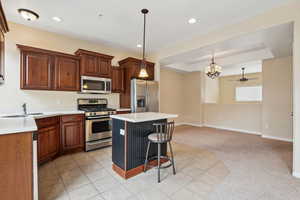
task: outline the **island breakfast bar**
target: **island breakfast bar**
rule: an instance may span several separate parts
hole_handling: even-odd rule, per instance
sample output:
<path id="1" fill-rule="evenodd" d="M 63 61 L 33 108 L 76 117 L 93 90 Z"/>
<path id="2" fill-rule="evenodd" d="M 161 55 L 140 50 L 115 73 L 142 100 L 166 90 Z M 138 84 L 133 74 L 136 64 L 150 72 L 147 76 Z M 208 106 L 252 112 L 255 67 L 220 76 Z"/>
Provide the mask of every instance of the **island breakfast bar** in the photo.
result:
<path id="1" fill-rule="evenodd" d="M 137 113 L 123 114 L 115 115 L 111 116 L 112 120 L 112 154 L 113 170 L 123 178 L 127 179 L 136 175 L 143 172 L 144 163 L 146 155 L 146 150 L 148 139 L 148 135 L 154 132 L 153 123 L 166 122 L 170 118 L 175 118 L 179 115 L 171 114 L 160 113 L 150 112 L 145 112 L 143 113 Z M 152 145 L 149 151 L 149 157 L 157 155 L 157 145 Z M 162 155 L 167 155 L 167 148 L 166 144 L 162 144 L 161 151 Z M 157 161 L 154 160 L 149 163 L 151 165 L 157 165 Z M 165 162 L 163 159 L 161 162 Z"/>

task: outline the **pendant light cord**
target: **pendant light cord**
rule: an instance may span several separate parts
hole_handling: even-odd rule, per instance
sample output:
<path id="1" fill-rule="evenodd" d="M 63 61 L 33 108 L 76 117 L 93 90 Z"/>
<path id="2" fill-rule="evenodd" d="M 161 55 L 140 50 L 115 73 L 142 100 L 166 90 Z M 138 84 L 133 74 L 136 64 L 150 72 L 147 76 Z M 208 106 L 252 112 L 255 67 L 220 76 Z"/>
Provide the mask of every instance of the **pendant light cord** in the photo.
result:
<path id="1" fill-rule="evenodd" d="M 143 60 L 145 63 L 145 37 L 146 23 L 146 13 L 144 13 L 144 23 L 143 38 Z"/>

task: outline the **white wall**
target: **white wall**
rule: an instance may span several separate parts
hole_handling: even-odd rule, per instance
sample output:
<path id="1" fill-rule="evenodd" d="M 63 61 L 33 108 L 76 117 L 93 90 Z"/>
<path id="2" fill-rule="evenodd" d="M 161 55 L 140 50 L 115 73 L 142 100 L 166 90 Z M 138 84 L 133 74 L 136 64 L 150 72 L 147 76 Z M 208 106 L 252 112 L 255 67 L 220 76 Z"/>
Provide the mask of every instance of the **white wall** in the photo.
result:
<path id="1" fill-rule="evenodd" d="M 76 103 L 77 98 L 108 98 L 110 108 L 111 107 L 119 107 L 119 94 L 101 95 L 85 95 L 74 92 L 44 91 L 38 91 L 20 90 L 20 53 L 15 44 L 20 44 L 68 53 L 72 54 L 79 48 L 95 51 L 114 56 L 113 65 L 117 65 L 118 60 L 124 59 L 129 56 L 136 56 L 136 55 L 120 51 L 98 44 L 72 38 L 61 35 L 27 27 L 23 25 L 19 25 L 14 23 L 9 23 L 10 32 L 6 35 L 5 70 L 5 75 L 6 81 L 4 85 L 0 85 L 0 114 L 3 114 L 21 112 L 21 106 L 24 102 L 28 103 L 28 108 L 29 112 L 53 111 L 56 110 L 72 110 L 76 109 L 77 101 Z"/>

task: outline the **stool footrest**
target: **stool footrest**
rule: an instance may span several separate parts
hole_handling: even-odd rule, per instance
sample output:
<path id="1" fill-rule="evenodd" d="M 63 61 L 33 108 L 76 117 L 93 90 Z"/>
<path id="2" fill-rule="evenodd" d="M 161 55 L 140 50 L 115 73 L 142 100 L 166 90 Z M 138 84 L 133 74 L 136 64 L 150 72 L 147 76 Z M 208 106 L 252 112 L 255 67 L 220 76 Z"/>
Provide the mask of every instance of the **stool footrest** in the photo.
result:
<path id="1" fill-rule="evenodd" d="M 160 156 L 160 159 L 165 161 L 164 162 L 160 164 L 163 164 L 167 162 L 171 162 L 171 158 L 170 160 L 169 156 Z M 156 160 L 158 159 L 158 156 L 154 156 L 148 159 L 148 164 L 149 163 L 149 161 Z M 160 168 L 164 169 L 172 166 L 172 163 L 171 163 L 166 166 L 160 166 Z M 150 168 L 154 167 L 158 167 L 158 165 L 151 165 L 150 164 L 146 165 L 150 167 Z"/>

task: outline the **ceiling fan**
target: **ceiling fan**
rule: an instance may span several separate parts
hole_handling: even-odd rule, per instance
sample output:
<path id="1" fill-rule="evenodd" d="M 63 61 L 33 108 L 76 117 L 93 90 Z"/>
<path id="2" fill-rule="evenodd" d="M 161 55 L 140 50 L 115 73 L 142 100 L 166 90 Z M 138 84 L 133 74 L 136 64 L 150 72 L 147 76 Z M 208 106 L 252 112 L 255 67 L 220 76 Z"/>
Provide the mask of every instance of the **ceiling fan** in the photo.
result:
<path id="1" fill-rule="evenodd" d="M 243 67 L 241 68 L 242 72 L 242 77 L 239 79 L 233 80 L 229 80 L 232 81 L 247 82 L 247 81 L 252 80 L 256 80 L 259 78 L 247 78 L 245 75 L 245 67 Z"/>

